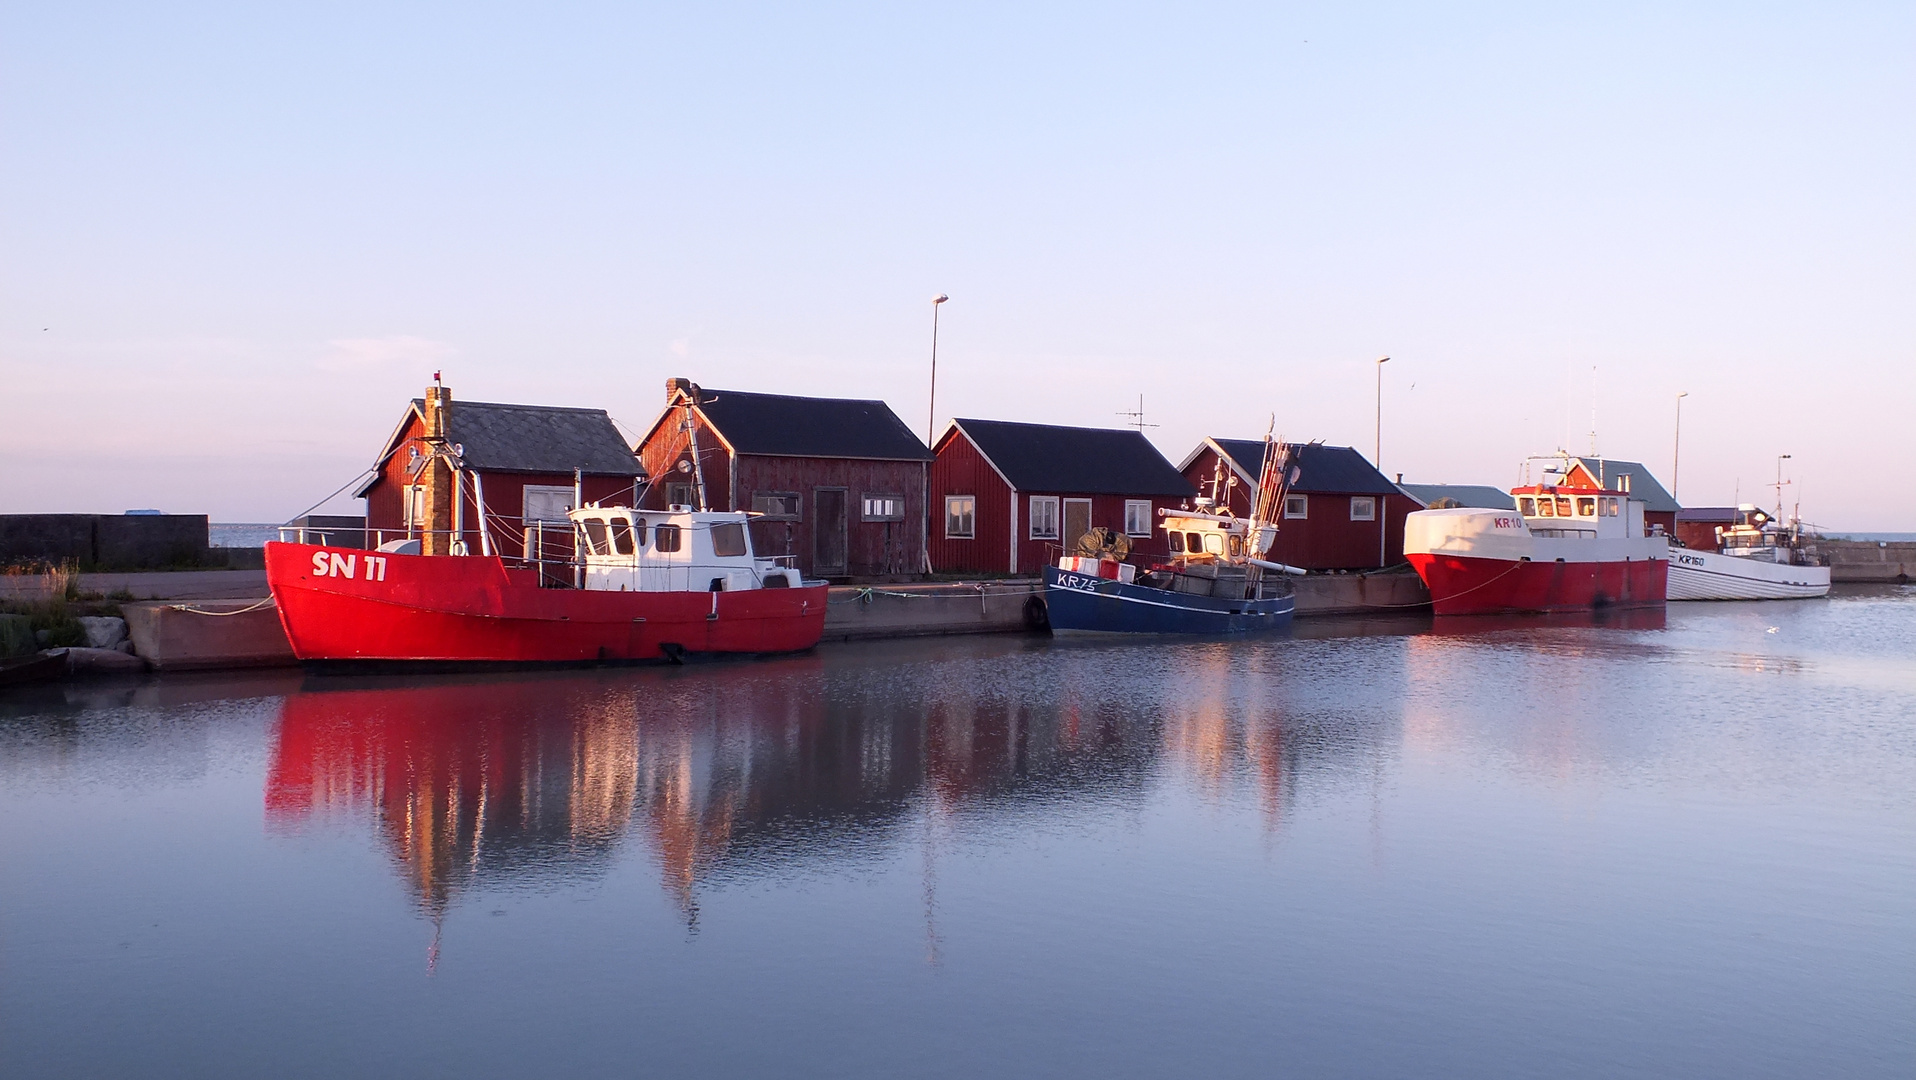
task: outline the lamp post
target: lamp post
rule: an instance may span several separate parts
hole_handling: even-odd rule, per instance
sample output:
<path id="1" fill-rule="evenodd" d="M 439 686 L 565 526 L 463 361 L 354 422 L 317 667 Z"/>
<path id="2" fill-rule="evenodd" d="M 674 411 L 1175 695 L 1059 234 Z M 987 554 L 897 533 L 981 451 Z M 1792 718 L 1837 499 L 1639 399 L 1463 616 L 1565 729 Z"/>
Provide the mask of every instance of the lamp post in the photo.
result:
<path id="1" fill-rule="evenodd" d="M 1687 396 L 1687 392 L 1679 392 L 1676 396 L 1676 416 L 1675 435 L 1673 447 L 1672 498 L 1680 503 L 1679 491 L 1680 477 L 1680 440 L 1681 418 L 1681 400 Z"/>
<path id="2" fill-rule="evenodd" d="M 931 357 L 931 377 L 928 410 L 927 435 L 926 444 L 930 448 L 934 437 L 936 378 L 936 355 L 938 331 L 938 315 L 940 306 L 949 300 L 948 295 L 942 293 L 932 298 L 933 312 L 933 327 Z"/>
<path id="3" fill-rule="evenodd" d="M 1373 464 L 1381 471 L 1381 384 L 1382 366 L 1390 360 L 1390 356 L 1383 356 L 1376 360 L 1377 381 L 1376 400 L 1376 440 L 1374 449 Z"/>

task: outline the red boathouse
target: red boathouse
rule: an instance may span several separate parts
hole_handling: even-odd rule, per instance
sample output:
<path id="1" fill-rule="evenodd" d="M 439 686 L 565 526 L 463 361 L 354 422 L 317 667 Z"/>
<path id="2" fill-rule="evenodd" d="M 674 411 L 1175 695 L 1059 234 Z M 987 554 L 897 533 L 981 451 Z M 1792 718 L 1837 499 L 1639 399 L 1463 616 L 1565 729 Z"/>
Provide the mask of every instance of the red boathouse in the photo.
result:
<path id="1" fill-rule="evenodd" d="M 1309 570 L 1373 570 L 1402 563 L 1404 521 L 1407 514 L 1422 507 L 1390 481 L 1354 448 L 1311 443 L 1288 444 L 1296 474 L 1286 491 L 1279 533 L 1267 558 Z M 1219 505 L 1242 517 L 1248 517 L 1262 467 L 1266 443 L 1259 440 L 1207 438 L 1185 458 L 1179 472 L 1207 498 L 1216 488 Z"/>
<path id="2" fill-rule="evenodd" d="M 834 578 L 918 575 L 923 571 L 927 474 L 932 454 L 883 401 L 792 396 L 701 388 L 687 379 L 668 379 L 666 407 L 640 438 L 635 451 L 654 482 L 644 501 L 645 508 L 700 504 L 699 477 L 704 477 L 703 503 L 711 509 L 749 511 L 762 515 L 753 528 L 761 554 L 793 555 L 806 577 Z M 701 469 L 693 468 L 694 444 Z"/>
<path id="3" fill-rule="evenodd" d="M 932 568 L 941 573 L 1037 573 L 1094 526 L 1127 535 L 1134 551 L 1148 557 L 1169 557 L 1158 523 L 1158 510 L 1175 508 L 1197 492 L 1141 433 L 1131 430 L 1100 429 L 955 418 L 938 439 L 930 477 L 935 512 L 930 524 Z"/>

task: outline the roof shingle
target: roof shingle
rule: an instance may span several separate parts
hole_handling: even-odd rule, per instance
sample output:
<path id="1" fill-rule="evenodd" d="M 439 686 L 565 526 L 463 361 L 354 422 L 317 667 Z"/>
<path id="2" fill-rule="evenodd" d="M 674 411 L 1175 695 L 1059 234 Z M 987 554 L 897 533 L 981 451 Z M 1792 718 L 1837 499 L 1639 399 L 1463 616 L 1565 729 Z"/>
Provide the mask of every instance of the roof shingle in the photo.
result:
<path id="1" fill-rule="evenodd" d="M 570 473 L 577 468 L 590 475 L 638 476 L 642 469 L 605 410 L 454 400 L 448 418 L 448 438 L 463 447 L 467 467 L 491 471 Z M 413 407 L 423 416 L 424 402 L 414 398 Z"/>
<path id="2" fill-rule="evenodd" d="M 1301 444 L 1289 443 L 1289 447 L 1299 471 L 1298 479 L 1287 488 L 1298 493 L 1353 494 L 1393 494 L 1399 490 L 1354 448 L 1313 443 Z M 1261 475 L 1265 445 L 1263 440 L 1214 439 L 1210 441 L 1223 448 L 1244 472 L 1254 479 Z"/>
<path id="3" fill-rule="evenodd" d="M 1110 494 L 1187 498 L 1197 491 L 1140 432 L 955 418 L 955 424 L 1019 491 L 1079 494 Z"/>
<path id="4" fill-rule="evenodd" d="M 932 454 L 883 400 L 817 398 L 701 388 L 700 410 L 719 433 L 738 453 L 773 456 L 921 461 L 930 459 Z"/>

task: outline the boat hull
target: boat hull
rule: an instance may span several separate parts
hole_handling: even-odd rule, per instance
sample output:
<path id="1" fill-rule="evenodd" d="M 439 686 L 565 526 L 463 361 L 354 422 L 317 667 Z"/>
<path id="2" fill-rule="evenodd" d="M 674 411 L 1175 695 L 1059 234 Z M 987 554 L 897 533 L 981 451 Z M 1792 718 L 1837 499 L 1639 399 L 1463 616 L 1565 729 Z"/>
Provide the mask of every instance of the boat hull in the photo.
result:
<path id="1" fill-rule="evenodd" d="M 268 582 L 294 655 L 303 662 L 320 664 L 511 665 L 676 660 L 692 654 L 792 653 L 813 647 L 821 639 L 827 603 L 826 586 L 722 592 L 644 592 L 540 588 L 536 571 L 509 566 L 497 556 L 421 556 L 339 550 L 304 544 L 268 543 L 265 553 Z M 375 574 L 366 559 L 380 560 Z"/>
<path id="2" fill-rule="evenodd" d="M 1659 607 L 1665 603 L 1669 564 L 1661 559 L 1580 562 L 1509 560 L 1425 552 L 1406 555 L 1430 591 L 1435 615 L 1566 612 L 1604 608 Z"/>
<path id="3" fill-rule="evenodd" d="M 1045 567 L 1047 613 L 1053 633 L 1093 633 L 1226 635 L 1288 629 L 1296 602 L 1289 596 L 1258 600 L 1235 600 L 1187 594 Z"/>
<path id="4" fill-rule="evenodd" d="M 1707 551 L 1680 549 L 1672 552 L 1668 584 L 1668 598 L 1673 601 L 1795 599 L 1827 596 L 1830 588 L 1830 571 L 1828 567 L 1792 565 L 1725 555 Z"/>

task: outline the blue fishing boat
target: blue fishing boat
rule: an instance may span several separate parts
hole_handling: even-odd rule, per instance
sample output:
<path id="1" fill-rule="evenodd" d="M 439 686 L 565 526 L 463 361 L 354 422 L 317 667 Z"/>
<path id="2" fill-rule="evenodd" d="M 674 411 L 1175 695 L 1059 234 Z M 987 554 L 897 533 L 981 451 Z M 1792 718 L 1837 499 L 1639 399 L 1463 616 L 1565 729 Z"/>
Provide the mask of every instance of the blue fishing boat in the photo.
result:
<path id="1" fill-rule="evenodd" d="M 1288 629 L 1296 604 L 1289 578 L 1304 571 L 1265 559 L 1277 532 L 1277 511 L 1292 470 L 1281 445 L 1269 439 L 1265 463 L 1251 519 L 1217 512 L 1217 498 L 1198 498 L 1195 510 L 1159 510 L 1171 558 L 1144 569 L 1131 564 L 1128 538 L 1103 528 L 1093 528 L 1078 539 L 1076 552 L 1045 568 L 1045 599 L 1050 628 L 1056 633 L 1235 634 Z"/>

